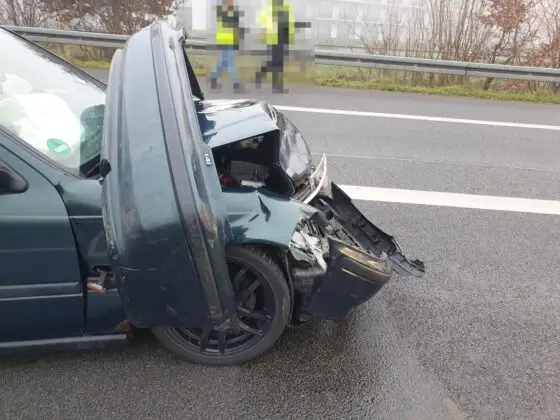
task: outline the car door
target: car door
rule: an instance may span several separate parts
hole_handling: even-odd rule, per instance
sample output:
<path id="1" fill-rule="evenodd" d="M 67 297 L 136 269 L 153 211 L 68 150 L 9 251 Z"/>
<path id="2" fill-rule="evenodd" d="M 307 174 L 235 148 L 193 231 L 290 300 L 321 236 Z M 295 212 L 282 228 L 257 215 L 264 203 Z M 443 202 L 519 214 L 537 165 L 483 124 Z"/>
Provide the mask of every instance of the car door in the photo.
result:
<path id="1" fill-rule="evenodd" d="M 75 241 L 64 203 L 53 185 L 37 171 L 9 151 L 0 144 L 0 338 L 1 342 L 19 341 L 74 336 L 82 334 L 84 330 L 84 312 L 83 291 Z M 2 134 L 0 130 L 0 143 Z"/>
<path id="2" fill-rule="evenodd" d="M 225 257 L 225 244 L 228 226 L 222 193 L 210 148 L 203 142 L 195 111 L 191 83 L 179 32 L 171 30 L 167 24 L 158 22 L 132 36 L 123 49 L 116 52 L 111 65 L 104 120 L 103 150 L 100 171 L 103 178 L 103 212 L 109 255 L 116 272 L 117 283 L 127 317 L 137 327 L 167 326 L 172 327 L 231 327 L 237 322 L 235 305 Z"/>

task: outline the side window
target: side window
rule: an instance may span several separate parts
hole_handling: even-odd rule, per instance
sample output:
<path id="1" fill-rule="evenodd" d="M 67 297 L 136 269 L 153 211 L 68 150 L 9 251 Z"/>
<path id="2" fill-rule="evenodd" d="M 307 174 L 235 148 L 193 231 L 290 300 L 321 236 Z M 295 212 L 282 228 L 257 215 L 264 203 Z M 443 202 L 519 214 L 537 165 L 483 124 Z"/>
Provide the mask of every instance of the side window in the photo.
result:
<path id="1" fill-rule="evenodd" d="M 37 46 L 0 28 L 0 127 L 26 146 L 71 173 L 77 175 L 88 172 L 100 154 L 105 102 L 105 87 Z"/>
<path id="2" fill-rule="evenodd" d="M 0 196 L 4 195 L 24 193 L 27 190 L 28 184 L 26 180 L 22 176 L 0 160 Z"/>

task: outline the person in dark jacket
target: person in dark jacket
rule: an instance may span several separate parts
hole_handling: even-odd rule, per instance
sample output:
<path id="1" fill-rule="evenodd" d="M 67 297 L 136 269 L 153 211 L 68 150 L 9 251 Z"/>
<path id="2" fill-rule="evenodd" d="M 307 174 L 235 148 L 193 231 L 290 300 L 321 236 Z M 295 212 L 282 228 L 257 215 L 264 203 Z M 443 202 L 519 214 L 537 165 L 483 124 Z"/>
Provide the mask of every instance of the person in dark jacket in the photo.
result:
<path id="1" fill-rule="evenodd" d="M 240 26 L 240 11 L 234 0 L 223 0 L 222 4 L 217 7 L 216 21 L 217 25 L 216 30 L 216 44 L 220 52 L 220 56 L 215 68 L 211 75 L 211 84 L 213 89 L 217 88 L 218 84 L 217 79 L 225 67 L 228 72 L 230 80 L 233 84 L 234 90 L 241 91 L 241 86 L 236 74 L 236 60 L 243 31 Z"/>
<path id="2" fill-rule="evenodd" d="M 290 6 L 282 0 L 272 0 L 268 7 L 263 10 L 260 17 L 261 22 L 265 28 L 265 42 L 271 55 L 269 60 L 262 66 L 255 76 L 255 84 L 258 89 L 260 87 L 264 76 L 268 73 L 272 73 L 273 81 L 273 92 L 282 93 L 288 92 L 284 88 L 283 82 L 284 58 L 289 53 L 289 45 L 294 43 L 295 39 L 295 22 L 293 10 Z"/>

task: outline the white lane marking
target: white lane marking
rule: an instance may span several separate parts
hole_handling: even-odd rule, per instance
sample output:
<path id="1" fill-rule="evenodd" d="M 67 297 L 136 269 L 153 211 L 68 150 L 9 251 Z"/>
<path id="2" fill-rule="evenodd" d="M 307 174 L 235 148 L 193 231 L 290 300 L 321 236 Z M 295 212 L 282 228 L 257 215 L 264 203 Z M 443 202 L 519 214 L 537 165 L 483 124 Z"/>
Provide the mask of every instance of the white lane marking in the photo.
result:
<path id="1" fill-rule="evenodd" d="M 545 130 L 560 131 L 560 126 L 522 123 L 518 123 L 499 121 L 493 121 L 439 117 L 415 115 L 386 113 L 359 111 L 331 109 L 311 108 L 274 105 L 278 110 L 285 111 L 303 112 L 312 113 L 342 115 L 357 116 L 385 118 L 417 120 L 439 122 L 479 125 L 500 127 L 523 128 Z"/>
<path id="2" fill-rule="evenodd" d="M 446 207 L 515 212 L 552 215 L 560 215 L 560 201 L 506 197 L 476 195 L 452 193 L 397 189 L 344 185 L 339 186 L 354 200 L 373 201 Z"/>
<path id="3" fill-rule="evenodd" d="M 499 165 L 487 163 L 483 163 L 449 160 L 439 160 L 417 159 L 400 157 L 357 155 L 336 153 L 324 152 L 312 152 L 313 155 L 320 156 L 324 154 L 330 157 L 352 159 L 373 160 L 390 161 L 394 161 L 418 164 L 454 165 L 458 166 L 475 167 L 490 169 L 497 169 L 516 170 L 555 173 L 560 172 L 560 168 L 540 168 L 525 166 L 521 166 Z"/>

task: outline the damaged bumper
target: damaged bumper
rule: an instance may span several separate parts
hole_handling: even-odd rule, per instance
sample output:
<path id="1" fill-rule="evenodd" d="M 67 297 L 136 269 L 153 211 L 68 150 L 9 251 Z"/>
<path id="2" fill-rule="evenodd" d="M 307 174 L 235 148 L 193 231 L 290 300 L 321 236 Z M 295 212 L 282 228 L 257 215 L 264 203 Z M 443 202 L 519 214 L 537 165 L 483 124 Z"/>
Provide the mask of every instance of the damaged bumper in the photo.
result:
<path id="1" fill-rule="evenodd" d="M 300 313 L 319 318 L 339 320 L 345 317 L 349 311 L 370 299 L 390 280 L 393 274 L 410 277 L 422 277 L 424 273 L 424 262 L 417 260 L 408 260 L 393 237 L 380 229 L 368 220 L 337 185 L 329 180 L 326 171 L 326 158 L 323 156 L 315 177 L 313 196 L 304 201 L 319 211 L 314 217 L 302 222 L 294 234 L 290 247 L 292 256 L 295 262 L 292 272 L 295 288 L 304 296 Z"/>
<path id="2" fill-rule="evenodd" d="M 350 310 L 364 303 L 378 293 L 381 289 L 392 277 L 392 265 L 390 260 L 386 258 L 377 258 L 334 238 L 329 238 L 329 245 L 330 249 L 327 269 L 323 276 L 318 278 L 315 287 L 303 309 L 306 314 L 323 319 L 339 320 L 345 318 Z"/>
<path id="3" fill-rule="evenodd" d="M 422 277 L 424 273 L 424 263 L 419 260 L 411 260 L 405 255 L 394 237 L 386 233 L 369 221 L 353 203 L 350 197 L 339 187 L 335 183 L 331 183 L 331 197 L 318 197 L 311 204 L 323 213 L 330 223 L 332 229 L 353 245 L 365 251 L 378 257 L 385 257 L 391 259 L 395 273 L 402 276 Z"/>

